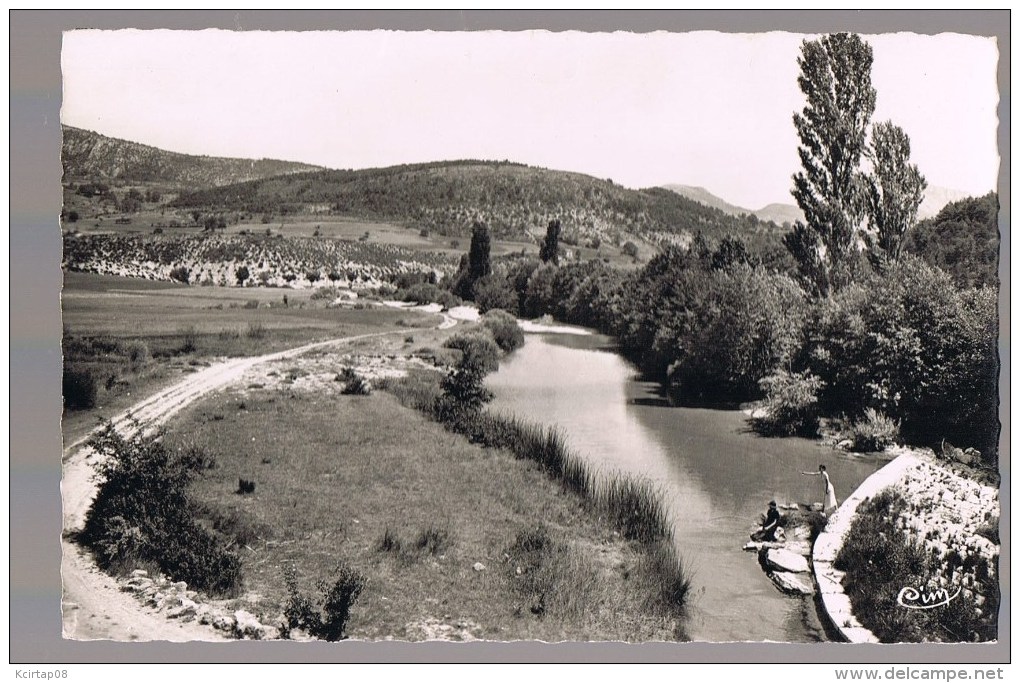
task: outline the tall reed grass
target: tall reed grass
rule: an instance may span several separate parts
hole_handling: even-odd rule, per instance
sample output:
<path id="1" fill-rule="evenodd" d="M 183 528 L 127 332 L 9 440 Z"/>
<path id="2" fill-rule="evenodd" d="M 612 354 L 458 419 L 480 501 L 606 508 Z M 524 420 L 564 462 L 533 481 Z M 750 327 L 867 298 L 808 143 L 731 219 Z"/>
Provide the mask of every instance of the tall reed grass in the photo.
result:
<path id="1" fill-rule="evenodd" d="M 607 519 L 625 538 L 650 545 L 650 571 L 660 585 L 659 599 L 669 606 L 677 609 L 685 603 L 691 587 L 691 576 L 673 542 L 672 526 L 661 489 L 651 482 L 620 473 L 596 474 L 588 463 L 570 450 L 562 433 L 557 428 L 547 428 L 507 414 L 487 411 L 455 411 L 443 406 L 443 397 L 430 377 L 412 375 L 386 384 L 385 388 L 395 394 L 403 404 L 426 413 L 452 431 L 465 435 L 470 441 L 487 447 L 505 449 L 518 458 L 536 462 L 565 489 L 582 496 L 595 511 Z"/>

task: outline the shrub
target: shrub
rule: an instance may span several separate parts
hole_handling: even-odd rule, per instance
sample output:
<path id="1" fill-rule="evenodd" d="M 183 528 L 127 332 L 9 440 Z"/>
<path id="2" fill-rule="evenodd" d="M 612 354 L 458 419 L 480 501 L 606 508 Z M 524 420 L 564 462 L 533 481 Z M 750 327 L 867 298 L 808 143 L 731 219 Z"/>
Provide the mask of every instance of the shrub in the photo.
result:
<path id="1" fill-rule="evenodd" d="M 151 356 L 150 351 L 147 345 L 144 341 L 137 340 L 129 343 L 126 348 L 130 362 L 134 364 L 145 364 L 150 360 Z"/>
<path id="2" fill-rule="evenodd" d="M 98 399 L 98 382 L 95 376 L 88 369 L 65 366 L 63 372 L 62 390 L 65 408 L 71 410 L 90 409 L 95 407 Z"/>
<path id="3" fill-rule="evenodd" d="M 184 266 L 177 266 L 170 271 L 169 275 L 171 279 L 188 285 L 190 278 L 190 270 Z"/>
<path id="4" fill-rule="evenodd" d="M 196 522 L 197 509 L 186 492 L 194 469 L 179 453 L 171 451 L 156 435 L 124 438 L 109 425 L 89 441 L 97 454 L 97 493 L 87 513 L 80 541 L 95 554 L 97 563 L 102 569 L 115 572 L 133 569 L 139 563 L 151 563 L 176 581 L 185 581 L 195 589 L 227 595 L 237 590 L 241 582 L 241 567 L 239 558 L 227 549 L 221 540 Z"/>
<path id="5" fill-rule="evenodd" d="M 369 395 L 371 392 L 371 386 L 369 382 L 360 375 L 352 368 L 346 367 L 338 375 L 336 380 L 344 383 L 341 393 L 344 395 Z"/>
<path id="6" fill-rule="evenodd" d="M 321 580 L 316 584 L 320 594 L 319 609 L 299 589 L 293 569 L 289 568 L 284 570 L 284 578 L 288 589 L 289 597 L 284 614 L 288 629 L 305 629 L 311 636 L 331 641 L 338 641 L 346 638 L 346 630 L 350 615 L 350 610 L 364 589 L 366 582 L 365 577 L 343 561 L 338 561 L 333 573 L 333 581 Z"/>
<path id="7" fill-rule="evenodd" d="M 783 370 L 762 379 L 760 383 L 766 397 L 762 404 L 763 414 L 752 419 L 753 427 L 762 434 L 773 436 L 803 435 L 807 436 L 814 435 L 817 431 L 819 419 L 818 402 L 818 393 L 824 384 L 819 378 L 809 373 L 792 373 Z"/>
<path id="8" fill-rule="evenodd" d="M 495 342 L 504 352 L 509 353 L 524 345 L 524 334 L 516 320 L 512 315 L 503 310 L 497 308 L 486 313 L 482 320 L 483 324 L 491 333 Z"/>
<path id="9" fill-rule="evenodd" d="M 896 443 L 899 437 L 899 423 L 889 418 L 882 413 L 872 408 L 867 408 L 862 418 L 851 423 L 845 435 L 852 441 L 851 451 L 860 452 L 879 452 Z"/>
<path id="10" fill-rule="evenodd" d="M 253 481 L 247 480 L 243 478 L 239 478 L 238 490 L 235 492 L 242 495 L 254 493 L 257 484 Z"/>
<path id="11" fill-rule="evenodd" d="M 951 596 L 955 570 L 960 563 L 958 553 L 951 551 L 943 561 L 926 550 L 922 542 L 903 531 L 898 524 L 901 514 L 910 505 L 896 489 L 886 489 L 860 505 L 833 566 L 845 573 L 843 584 L 859 620 L 883 642 L 965 642 L 994 640 L 997 635 L 999 591 L 993 575 L 995 571 L 984 557 L 972 559 L 975 578 L 971 588 L 984 596 L 984 604 L 979 607 L 969 589 L 947 604 L 927 609 L 904 609 L 896 603 L 901 589 L 910 586 L 924 593 L 949 585 Z"/>
<path id="12" fill-rule="evenodd" d="M 947 274 L 915 259 L 906 257 L 883 274 L 844 288 L 820 304 L 817 319 L 811 329 L 810 370 L 826 383 L 820 395 L 823 411 L 856 415 L 871 407 L 900 422 L 904 438 L 926 445 L 936 445 L 942 438 L 980 450 L 988 464 L 994 465 L 998 441 L 998 323 L 996 293 L 993 289 L 959 290 Z"/>
<path id="13" fill-rule="evenodd" d="M 335 286 L 319 287 L 311 294 L 310 299 L 313 300 L 321 300 L 325 299 L 332 300 L 336 299 L 339 295 L 339 290 Z"/>
<path id="14" fill-rule="evenodd" d="M 489 336 L 477 333 L 460 333 L 447 340 L 444 347 L 458 350 L 462 352 L 462 358 L 459 365 L 484 374 L 498 369 L 499 349 L 496 344 Z"/>

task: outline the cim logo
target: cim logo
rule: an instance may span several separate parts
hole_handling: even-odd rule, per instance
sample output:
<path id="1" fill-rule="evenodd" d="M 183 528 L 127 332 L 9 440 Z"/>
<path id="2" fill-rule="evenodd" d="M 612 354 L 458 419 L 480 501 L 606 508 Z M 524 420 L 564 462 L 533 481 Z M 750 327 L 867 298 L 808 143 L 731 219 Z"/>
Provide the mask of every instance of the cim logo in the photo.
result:
<path id="1" fill-rule="evenodd" d="M 904 587 L 898 592 L 897 603 L 901 606 L 910 609 L 930 609 L 946 605 L 960 594 L 962 589 L 958 588 L 954 594 L 950 595 L 947 588 L 939 588 L 929 592 L 925 592 L 913 587 Z"/>

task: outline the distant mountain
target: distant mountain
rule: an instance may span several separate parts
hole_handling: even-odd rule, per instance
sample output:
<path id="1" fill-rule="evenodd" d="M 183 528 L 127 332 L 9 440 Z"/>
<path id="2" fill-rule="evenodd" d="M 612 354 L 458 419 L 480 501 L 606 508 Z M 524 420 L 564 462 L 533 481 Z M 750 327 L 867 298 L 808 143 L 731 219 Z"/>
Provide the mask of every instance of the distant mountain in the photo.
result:
<path id="1" fill-rule="evenodd" d="M 729 215 L 737 216 L 741 214 L 751 214 L 750 210 L 729 203 L 709 191 L 705 187 L 676 184 L 662 186 L 663 187 L 702 204 L 719 210 Z"/>
<path id="2" fill-rule="evenodd" d="M 766 221 L 771 221 L 779 225 L 788 222 L 792 224 L 797 221 L 803 221 L 803 213 L 800 208 L 791 204 L 773 203 L 753 212 L 760 219 Z"/>
<path id="3" fill-rule="evenodd" d="M 936 217 L 942 209 L 951 203 L 960 201 L 971 196 L 968 193 L 953 189 L 939 186 L 930 186 L 926 189 L 924 198 L 918 210 L 918 219 L 924 219 Z"/>
<path id="4" fill-rule="evenodd" d="M 774 203 L 757 210 L 749 209 L 732 204 L 714 194 L 702 187 L 677 184 L 670 184 L 663 187 L 702 204 L 719 210 L 731 216 L 752 215 L 763 221 L 771 221 L 778 225 L 802 219 L 803 215 L 799 208 L 791 204 Z"/>
<path id="5" fill-rule="evenodd" d="M 803 219 L 803 213 L 795 204 L 773 203 L 757 210 L 753 210 L 733 205 L 702 187 L 674 184 L 663 187 L 702 204 L 718 209 L 730 215 L 737 216 L 743 214 L 754 215 L 764 221 L 771 221 L 780 226 L 785 222 L 793 223 Z M 934 217 L 948 204 L 970 197 L 968 193 L 953 189 L 939 186 L 930 186 L 927 190 L 918 211 L 918 220 Z"/>
<path id="6" fill-rule="evenodd" d="M 543 237 L 550 220 L 561 220 L 563 243 L 593 246 L 597 243 L 619 244 L 635 235 L 654 243 L 688 242 L 697 231 L 713 237 L 747 230 L 745 225 L 734 217 L 661 188 L 641 190 L 627 189 L 607 180 L 576 173 L 538 168 L 510 162 L 461 160 L 349 171 L 323 171 L 281 176 L 183 194 L 174 201 L 175 208 L 221 211 L 235 211 L 275 216 L 310 212 L 401 222 L 436 234 L 456 236 L 468 235 L 475 220 L 485 221 L 495 238 L 536 239 Z"/>
<path id="7" fill-rule="evenodd" d="M 65 181 L 76 180 L 115 182 L 121 185 L 135 183 L 156 183 L 175 188 L 194 189 L 219 186 L 274 176 L 322 169 L 319 167 L 301 163 L 266 159 L 259 160 L 188 155 L 106 136 L 94 132 L 63 125 L 62 161 Z"/>

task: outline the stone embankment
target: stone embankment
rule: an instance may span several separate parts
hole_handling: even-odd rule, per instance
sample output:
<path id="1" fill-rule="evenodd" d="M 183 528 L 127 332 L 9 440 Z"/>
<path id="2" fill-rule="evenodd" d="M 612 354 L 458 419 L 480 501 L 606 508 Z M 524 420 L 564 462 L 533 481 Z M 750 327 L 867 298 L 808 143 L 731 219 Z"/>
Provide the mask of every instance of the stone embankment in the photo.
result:
<path id="1" fill-rule="evenodd" d="M 900 448 L 897 457 L 862 483 L 830 518 L 825 529 L 815 541 L 812 553 L 814 574 L 826 616 L 845 640 L 855 643 L 879 642 L 873 633 L 864 627 L 853 614 L 851 602 L 841 586 L 845 574 L 833 566 L 861 503 L 889 487 L 897 488 L 911 504 L 897 521 L 898 525 L 914 539 L 923 543 L 943 560 L 954 554 L 958 556 L 977 554 L 991 561 L 1000 552 L 997 545 L 977 532 L 979 527 L 997 522 L 999 514 L 998 490 L 964 477 L 937 463 L 930 452 Z M 977 587 L 976 579 L 959 569 L 947 580 L 969 592 Z M 979 605 L 985 601 L 982 595 L 974 597 Z"/>

